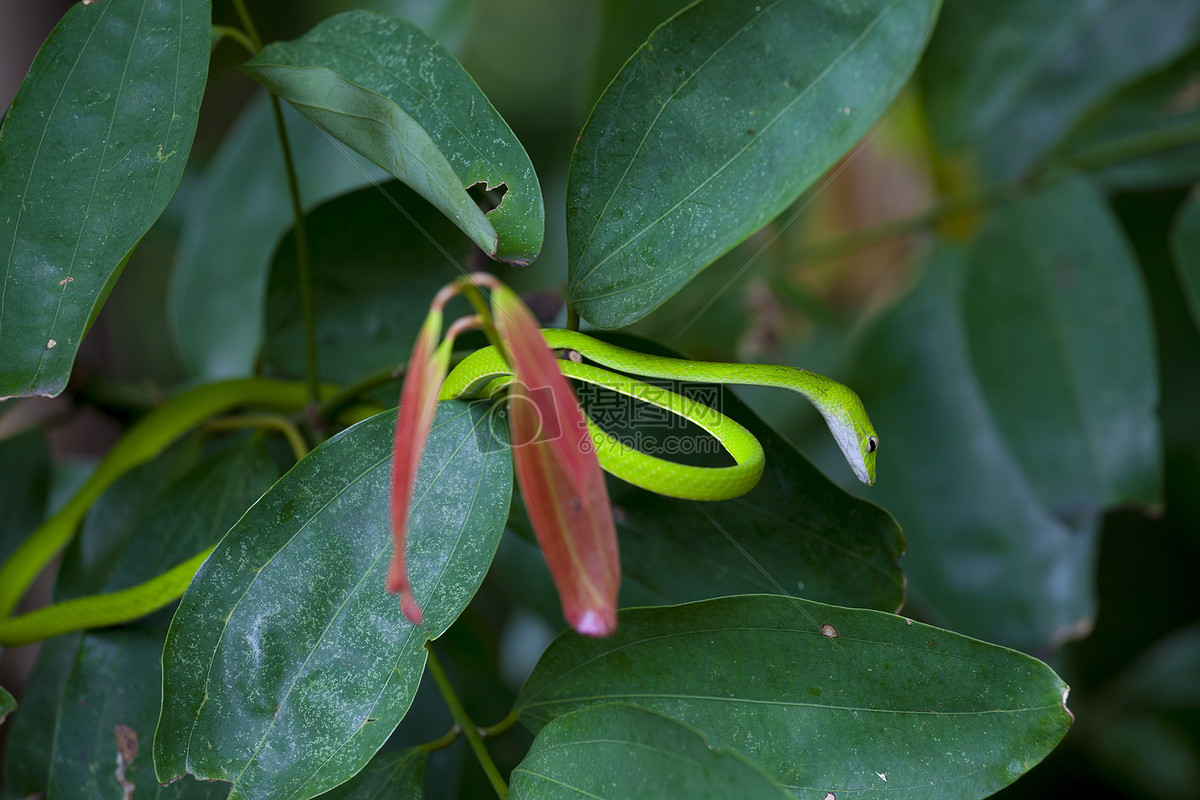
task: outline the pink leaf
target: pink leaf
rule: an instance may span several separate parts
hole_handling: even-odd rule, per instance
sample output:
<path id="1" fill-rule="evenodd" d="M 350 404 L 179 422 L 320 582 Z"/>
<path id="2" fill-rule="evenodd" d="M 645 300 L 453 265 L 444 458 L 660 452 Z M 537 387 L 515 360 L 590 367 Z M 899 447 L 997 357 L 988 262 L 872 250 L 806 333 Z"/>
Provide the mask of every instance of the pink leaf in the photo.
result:
<path id="1" fill-rule="evenodd" d="M 616 534 L 603 474 L 577 400 L 531 313 L 511 290 L 501 285 L 491 291 L 495 325 L 503 342 L 516 378 L 509 392 L 509 419 L 515 470 L 530 521 L 559 592 L 565 618 L 578 633 L 599 637 L 611 635 L 617 627 L 616 601 L 620 583 L 620 567 Z"/>

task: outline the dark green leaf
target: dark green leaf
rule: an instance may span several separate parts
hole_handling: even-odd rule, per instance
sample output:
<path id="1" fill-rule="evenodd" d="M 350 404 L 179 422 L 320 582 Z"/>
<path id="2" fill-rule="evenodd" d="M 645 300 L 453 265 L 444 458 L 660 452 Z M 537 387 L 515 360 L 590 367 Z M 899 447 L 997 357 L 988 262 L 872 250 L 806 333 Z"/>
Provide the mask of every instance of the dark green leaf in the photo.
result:
<path id="1" fill-rule="evenodd" d="M 266 96 L 250 104 L 223 142 L 188 208 L 181 243 L 172 269 L 168 297 L 168 316 L 173 341 L 188 367 L 197 375 L 211 379 L 250 375 L 261 344 L 267 276 L 275 246 L 294 220 L 278 135 Z M 286 105 L 284 113 L 303 204 L 308 209 L 331 197 L 367 183 L 383 173 L 327 136 Z"/>
<path id="2" fill-rule="evenodd" d="M 49 456 L 44 430 L 34 428 L 0 441 L 0 510 L 0 563 L 4 562 L 41 520 L 45 511 L 49 480 Z"/>
<path id="3" fill-rule="evenodd" d="M 610 640 L 589 640 L 567 633 L 550 646 L 519 696 L 516 707 L 523 721 L 535 730 L 565 713 L 602 703 L 629 702 L 666 714 L 699 730 L 713 746 L 731 748 L 751 760 L 796 797 L 813 798 L 871 792 L 906 798 L 983 797 L 1011 782 L 1044 757 L 1064 735 L 1072 719 L 1064 704 L 1067 687 L 1047 666 L 1023 654 L 884 613 L 842 608 L 775 596 L 741 596 L 673 607 L 622 611 L 619 630 Z"/>
<path id="4" fill-rule="evenodd" d="M 424 777 L 427 753 L 419 748 L 377 754 L 365 768 L 352 779 L 324 796 L 330 800 L 377 800 L 383 796 L 392 800 L 419 800 L 424 797 Z"/>
<path id="5" fill-rule="evenodd" d="M 208 0 L 106 0 L 102 3 L 73 5 L 41 48 L 4 122 L 0 137 L 0 251 L 6 254 L 0 304 L 0 395 L 57 395 L 64 388 L 80 342 L 136 244 L 162 212 L 180 180 L 191 146 L 208 67 L 210 13 Z"/>
<path id="6" fill-rule="evenodd" d="M 82 634 L 76 633 L 53 638 L 42 644 L 22 696 L 20 706 L 7 725 L 3 770 L 5 797 L 26 798 L 42 795 L 47 789 L 54 737 L 54 723 L 60 710 L 62 695 Z"/>
<path id="7" fill-rule="evenodd" d="M 1176 217 L 1171 234 L 1171 244 L 1177 273 L 1194 323 L 1200 329 L 1200 184 L 1193 190 Z"/>
<path id="8" fill-rule="evenodd" d="M 1185 800 L 1193 795 L 1200 778 L 1200 753 L 1197 749 L 1195 731 L 1200 730 L 1200 687 L 1194 677 L 1200 672 L 1200 624 L 1193 624 L 1158 643 L 1140 658 L 1105 691 L 1104 706 L 1098 708 L 1097 724 L 1092 726 L 1088 745 L 1103 761 L 1105 767 L 1119 772 L 1135 788 L 1137 797 Z"/>
<path id="9" fill-rule="evenodd" d="M 1043 507 L 1072 526 L 1084 526 L 1105 507 L 1126 504 L 1152 505 L 1161 502 L 1161 452 L 1157 417 L 1158 385 L 1150 303 L 1136 258 L 1102 196 L 1083 180 L 1071 180 L 998 209 L 969 253 L 962 301 L 971 363 L 992 418 Z"/>
<path id="10" fill-rule="evenodd" d="M 325 203 L 307 216 L 306 227 L 311 257 L 310 271 L 316 315 L 316 333 L 321 377 L 328 381 L 349 382 L 372 370 L 396 364 L 405 359 L 437 289 L 462 274 L 461 266 L 474 248 L 462 233 L 424 200 L 395 180 L 378 187 L 369 187 Z M 296 270 L 294 237 L 289 234 L 276 253 L 268 290 L 266 332 L 261 361 L 265 369 L 299 377 L 306 375 L 305 336 Z"/>
<path id="11" fill-rule="evenodd" d="M 544 230 L 544 212 L 541 192 L 533 167 L 516 137 L 461 66 L 442 46 L 410 22 L 374 12 L 354 11 L 331 17 L 294 42 L 271 44 L 242 67 L 247 73 L 284 98 L 321 127 L 409 185 L 457 224 L 477 245 L 495 259 L 521 264 L 531 263 L 540 251 Z M 506 191 L 500 206 L 485 214 L 465 190 L 479 182 L 488 190 Z"/>
<path id="12" fill-rule="evenodd" d="M 923 280 L 904 300 L 876 321 L 862 339 L 859 357 L 845 380 L 859 392 L 881 437 L 877 481 L 869 496 L 889 510 L 904 529 L 909 548 L 904 560 L 911 601 L 930 619 L 956 630 L 1036 652 L 1090 628 L 1095 612 L 1093 568 L 1098 522 L 1094 517 L 1075 530 L 1044 508 L 998 428 L 971 368 L 961 310 L 966 261 L 962 252 L 943 245 L 934 255 Z"/>
<path id="13" fill-rule="evenodd" d="M 590 797 L 617 797 L 632 798 L 673 797 L 725 799 L 731 798 L 784 800 L 788 795 L 755 766 L 736 752 L 713 747 L 704 735 L 675 720 L 631 705 L 600 705 L 565 714 L 542 728 L 525 758 L 512 773 L 509 796 L 521 800 Z"/>
<path id="14" fill-rule="evenodd" d="M 1200 177 L 1200 49 L 1196 49 L 1162 70 L 1118 91 L 1084 116 L 1055 151 L 1053 160 L 1086 169 L 1097 169 L 1096 178 L 1108 186 L 1133 189 L 1186 185 Z"/>
<path id="15" fill-rule="evenodd" d="M 942 148 L 955 155 L 967 149 L 976 149 L 985 173 L 1000 179 L 1015 178 L 1026 171 L 1067 132 L 1084 111 L 1129 81 L 1169 63 L 1192 45 L 1200 28 L 1200 7 L 1192 0 L 1148 0 L 1134 4 L 1120 0 L 1050 3 L 1041 0 L 983 3 L 968 0 L 947 1 L 922 69 L 933 134 Z"/>
<path id="16" fill-rule="evenodd" d="M 200 778 L 233 781 L 232 797 L 311 797 L 346 781 L 369 761 L 404 715 L 417 688 L 424 664 L 424 641 L 438 636 L 452 623 L 476 591 L 499 543 L 511 496 L 511 461 L 506 447 L 494 440 L 489 407 L 453 401 L 441 404 L 418 478 L 409 526 L 408 560 L 417 598 L 425 612 L 425 623 L 415 628 L 401 615 L 397 599 L 383 590 L 391 548 L 387 499 L 395 413 L 380 414 L 343 432 L 308 455 L 250 509 L 207 560 L 181 602 L 164 650 L 164 703 L 155 740 L 155 765 L 161 781 L 189 772 Z"/>
<path id="17" fill-rule="evenodd" d="M 866 133 L 903 86 L 923 49 L 939 6 L 938 0 L 853 0 L 837 4 L 772 2 L 756 5 L 735 0 L 706 0 L 692 5 L 660 27 L 632 57 L 596 105 L 572 157 L 567 206 L 570 304 L 587 320 L 602 328 L 621 327 L 645 316 L 716 259 L 777 215 Z"/>
<path id="18" fill-rule="evenodd" d="M 124 589 L 156 576 L 216 542 L 279 474 L 260 437 L 253 438 L 197 463 L 158 492 L 146 483 L 158 483 L 156 472 L 173 472 L 164 461 L 195 463 L 188 448 L 178 448 L 124 477 L 96 503 L 80 536 L 85 546 L 73 549 L 63 572 L 74 595 L 92 591 L 96 583 L 105 591 Z M 218 798 L 227 794 L 227 787 L 187 780 L 160 787 L 152 769 L 151 742 L 161 700 L 161 654 L 171 614 L 166 610 L 130 626 L 84 633 L 64 688 L 56 720 L 48 796 L 82 796 L 119 800 L 125 796 L 112 771 L 120 753 L 114 728 L 122 724 L 137 737 L 138 755 L 126 765 L 125 778 L 136 786 L 136 797 Z M 97 553 L 111 553 L 110 558 L 96 558 Z"/>

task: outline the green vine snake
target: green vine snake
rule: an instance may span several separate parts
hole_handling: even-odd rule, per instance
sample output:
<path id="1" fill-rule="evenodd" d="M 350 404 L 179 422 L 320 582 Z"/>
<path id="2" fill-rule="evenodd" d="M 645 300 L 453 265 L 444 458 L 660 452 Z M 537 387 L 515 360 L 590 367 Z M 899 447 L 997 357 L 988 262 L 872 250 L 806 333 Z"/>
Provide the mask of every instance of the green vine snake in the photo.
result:
<path id="1" fill-rule="evenodd" d="M 788 366 L 691 361 L 636 352 L 572 331 L 547 329 L 542 334 L 551 348 L 578 354 L 599 366 L 563 359 L 560 368 L 567 377 L 597 385 L 663 408 L 702 427 L 719 441 L 736 463 L 729 467 L 697 467 L 664 460 L 632 448 L 586 419 L 602 468 L 621 479 L 661 495 L 698 500 L 723 500 L 743 495 L 757 484 L 765 465 L 762 446 L 746 428 L 712 408 L 629 375 L 689 382 L 768 386 L 789 389 L 808 399 L 822 415 L 857 479 L 869 485 L 874 483 L 876 453 L 879 441 L 861 400 L 851 389 L 820 374 Z M 489 346 L 468 356 L 450 373 L 443 386 L 440 399 L 489 395 L 512 380 L 512 370 L 495 349 Z"/>
<path id="2" fill-rule="evenodd" d="M 858 396 L 847 387 L 817 373 L 786 366 L 690 361 L 635 352 L 574 331 L 544 330 L 548 346 L 588 359 L 592 365 L 564 357 L 559 367 L 569 378 L 598 385 L 659 407 L 701 426 L 719 441 L 736 463 L 728 467 L 699 467 L 664 460 L 629 447 L 587 419 L 590 435 L 602 468 L 625 481 L 662 495 L 697 500 L 718 500 L 738 497 L 754 487 L 763 473 L 765 458 L 761 443 L 743 426 L 704 404 L 631 376 L 689 382 L 768 386 L 788 389 L 805 397 L 821 413 L 854 474 L 864 483 L 873 484 L 878 437 Z M 299 409 L 303 401 L 303 386 L 252 380 L 203 387 L 169 402 L 140 425 L 105 459 L 93 480 L 58 514 L 48 520 L 0 570 L 8 585 L 0 588 L 0 602 L 5 612 L 0 619 L 0 645 L 12 646 L 77 630 L 116 624 L 138 618 L 165 606 L 181 595 L 209 551 L 205 551 L 152 580 L 119 592 L 90 596 L 55 604 L 15 617 L 7 616 L 33 577 L 72 536 L 87 507 L 120 473 L 151 458 L 170 441 L 204 417 L 245 401 Z M 440 399 L 486 397 L 512 381 L 512 370 L 492 346 L 468 355 L 446 378 Z"/>

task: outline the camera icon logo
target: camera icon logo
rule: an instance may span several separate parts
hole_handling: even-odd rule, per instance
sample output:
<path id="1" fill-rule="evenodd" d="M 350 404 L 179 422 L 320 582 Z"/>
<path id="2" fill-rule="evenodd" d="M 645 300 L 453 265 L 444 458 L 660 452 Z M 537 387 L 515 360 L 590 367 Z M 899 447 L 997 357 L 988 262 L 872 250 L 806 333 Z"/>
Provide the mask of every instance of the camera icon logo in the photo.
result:
<path id="1" fill-rule="evenodd" d="M 491 427 L 493 439 L 499 441 L 507 440 L 512 447 L 539 442 L 553 441 L 563 437 L 562 424 L 558 417 L 551 388 L 547 386 L 531 387 L 515 379 L 508 387 L 507 402 L 497 404 L 492 411 Z M 523 414 L 535 423 L 528 429 L 513 431 L 510 416 L 515 413 Z"/>

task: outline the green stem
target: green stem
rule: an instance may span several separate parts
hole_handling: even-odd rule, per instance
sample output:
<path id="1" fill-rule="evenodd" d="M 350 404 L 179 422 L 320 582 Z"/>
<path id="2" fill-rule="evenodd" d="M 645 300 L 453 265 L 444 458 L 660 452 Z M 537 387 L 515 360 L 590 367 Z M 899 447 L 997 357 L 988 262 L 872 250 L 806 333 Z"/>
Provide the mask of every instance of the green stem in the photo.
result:
<path id="1" fill-rule="evenodd" d="M 568 305 L 567 312 L 566 329 L 572 331 L 579 331 L 581 322 L 580 317 L 574 308 Z"/>
<path id="2" fill-rule="evenodd" d="M 284 160 L 294 221 L 293 232 L 296 251 L 296 260 L 302 310 L 305 327 L 305 339 L 307 370 L 311 402 L 318 403 L 320 382 L 318 366 L 315 330 L 315 314 L 311 279 L 310 256 L 300 192 L 285 122 L 278 97 L 271 92 L 270 100 Z"/>
<path id="3" fill-rule="evenodd" d="M 233 4 L 236 12 L 242 24 L 251 45 L 251 53 L 257 53 L 262 47 L 261 40 L 258 35 L 252 20 L 244 4 L 243 0 L 233 0 Z"/>
<path id="4" fill-rule="evenodd" d="M 310 254 L 304 221 L 303 208 L 292 153 L 281 106 L 277 95 L 272 92 L 269 96 L 284 161 L 294 221 L 293 232 L 302 310 L 305 326 L 305 338 L 307 369 L 311 403 L 318 403 L 320 395 L 320 386 L 315 331 L 315 315 L 311 282 Z M 234 7 L 252 47 L 251 53 L 258 53 L 262 48 L 262 44 L 251 17 L 242 0 L 233 0 Z"/>
<path id="5" fill-rule="evenodd" d="M 421 750 L 426 753 L 430 753 L 447 747 L 456 742 L 460 735 L 457 725 L 442 736 L 437 739 L 418 745 L 416 749 Z"/>
<path id="6" fill-rule="evenodd" d="M 398 380 L 404 376 L 407 364 L 403 363 L 394 367 L 390 366 L 375 370 L 367 374 L 343 388 L 320 405 L 317 412 L 319 418 L 323 420 L 330 420 L 361 396 L 389 383 Z"/>
<path id="7" fill-rule="evenodd" d="M 1064 167 L 1085 170 L 1093 170 L 1160 151 L 1190 144 L 1200 141 L 1200 120 L 1189 120 L 1184 123 L 1167 128 L 1141 132 L 1095 146 L 1072 155 L 1066 155 L 1050 165 L 1054 167 Z"/>
<path id="8" fill-rule="evenodd" d="M 493 725 L 480 728 L 480 733 L 482 737 L 487 738 L 498 735 L 506 731 L 515 725 L 519 720 L 518 712 L 514 709 L 503 719 Z"/>
<path id="9" fill-rule="evenodd" d="M 497 794 L 502 800 L 507 797 L 508 788 L 483 743 L 480 733 L 460 702 L 430 643 L 427 643 L 428 665 L 431 673 L 456 723 L 465 736 Z"/>
<path id="10" fill-rule="evenodd" d="M 256 49 L 253 43 L 247 35 L 241 30 L 230 26 L 218 25 L 213 25 L 212 30 L 219 33 L 221 36 L 229 38 L 238 43 L 252 55 L 256 54 Z"/>
<path id="11" fill-rule="evenodd" d="M 39 573 L 72 538 L 87 511 L 104 490 L 123 474 L 153 458 L 180 436 L 208 418 L 240 406 L 248 405 L 293 413 L 303 409 L 306 399 L 306 387 L 299 383 L 256 378 L 229 381 L 205 385 L 173 398 L 146 415 L 112 448 L 73 497 L 35 530 L 0 568 L 0 619 L 10 616 L 22 596 Z"/>
<path id="12" fill-rule="evenodd" d="M 308 446 L 296 425 L 287 417 L 281 414 L 261 413 L 249 413 L 216 419 L 206 423 L 206 428 L 213 430 L 238 430 L 246 428 L 269 428 L 280 432 L 289 443 L 296 461 L 302 460 L 309 452 Z"/>

